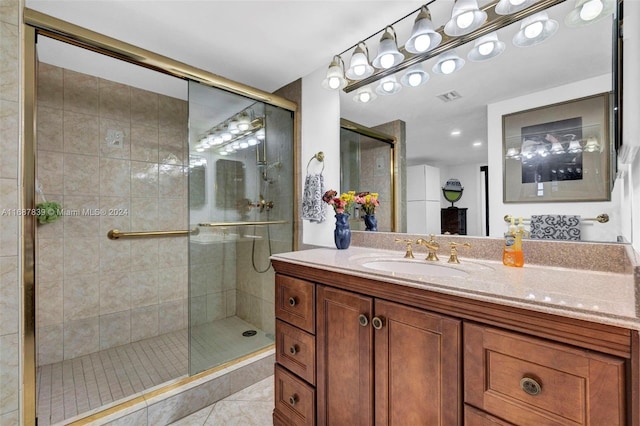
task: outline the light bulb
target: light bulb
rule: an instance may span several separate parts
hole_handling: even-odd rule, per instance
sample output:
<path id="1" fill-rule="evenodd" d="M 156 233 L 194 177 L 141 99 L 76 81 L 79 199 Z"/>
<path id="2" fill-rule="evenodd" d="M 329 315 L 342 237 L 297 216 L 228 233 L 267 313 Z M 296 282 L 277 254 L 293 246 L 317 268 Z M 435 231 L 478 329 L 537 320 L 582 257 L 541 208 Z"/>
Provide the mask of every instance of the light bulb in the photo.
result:
<path id="1" fill-rule="evenodd" d="M 240 143 L 240 147 L 241 149 L 245 149 L 249 147 L 249 143 L 244 141 Z"/>
<path id="2" fill-rule="evenodd" d="M 415 50 L 419 52 L 423 52 L 427 50 L 431 44 L 431 40 L 429 36 L 425 34 L 424 34 L 417 36 L 414 42 L 414 46 Z"/>
<path id="3" fill-rule="evenodd" d="M 518 6 L 522 4 L 526 0 L 509 0 L 509 3 L 514 6 Z"/>
<path id="4" fill-rule="evenodd" d="M 256 136 L 258 140 L 264 140 L 265 138 L 265 131 L 263 127 L 256 132 Z"/>
<path id="5" fill-rule="evenodd" d="M 228 152 L 233 152 L 235 151 L 233 147 L 230 145 L 229 145 L 225 147 L 225 151 Z"/>
<path id="6" fill-rule="evenodd" d="M 218 145 L 222 143 L 223 142 L 223 138 L 221 136 L 217 135 L 216 135 L 213 140 L 213 144 L 216 145 Z"/>
<path id="7" fill-rule="evenodd" d="M 446 60 L 440 64 L 440 69 L 443 74 L 451 74 L 455 69 L 456 68 L 455 61 L 451 59 L 447 59 L 449 60 Z"/>
<path id="8" fill-rule="evenodd" d="M 409 73 L 408 81 L 409 85 L 413 87 L 419 86 L 422 81 L 422 77 L 420 73 L 415 72 L 410 74 Z"/>
<path id="9" fill-rule="evenodd" d="M 258 144 L 258 140 L 257 139 L 252 137 L 247 140 L 248 145 L 250 146 L 254 146 Z"/>
<path id="10" fill-rule="evenodd" d="M 231 120 L 233 121 L 229 122 L 228 128 L 231 133 L 233 134 L 237 134 L 241 131 L 238 128 L 238 122 L 235 120 Z"/>
<path id="11" fill-rule="evenodd" d="M 353 67 L 353 71 L 355 75 L 360 76 L 364 74 L 366 70 L 366 69 L 365 65 L 357 65 Z"/>
<path id="12" fill-rule="evenodd" d="M 492 53 L 494 49 L 495 45 L 493 41 L 489 41 L 478 46 L 478 51 L 482 56 L 486 56 Z"/>
<path id="13" fill-rule="evenodd" d="M 382 87 L 385 92 L 392 92 L 394 88 L 395 85 L 393 81 L 387 81 L 382 84 Z"/>
<path id="14" fill-rule="evenodd" d="M 328 81 L 328 86 L 332 89 L 337 89 L 340 85 L 340 79 L 336 77 L 330 77 Z"/>
<path id="15" fill-rule="evenodd" d="M 590 21 L 598 17 L 604 8 L 604 6 L 601 0 L 590 0 L 585 3 L 582 6 L 579 13 L 580 17 L 583 21 Z"/>
<path id="16" fill-rule="evenodd" d="M 371 96 L 368 92 L 364 92 L 360 94 L 359 97 L 360 102 L 365 103 L 369 102 L 371 98 Z"/>
<path id="17" fill-rule="evenodd" d="M 391 54 L 384 54 L 380 59 L 380 64 L 382 68 L 386 69 L 392 66 L 394 62 L 394 56 Z"/>
<path id="18" fill-rule="evenodd" d="M 474 15 L 473 11 L 466 11 L 456 17 L 456 23 L 459 28 L 465 29 L 467 28 L 472 24 L 474 19 Z"/>
<path id="19" fill-rule="evenodd" d="M 224 142 L 231 140 L 233 136 L 232 135 L 231 133 L 227 132 L 223 132 L 221 135 L 222 138 Z"/>
<path id="20" fill-rule="evenodd" d="M 526 38 L 531 39 L 535 38 L 540 35 L 543 30 L 543 24 L 541 21 L 537 21 L 527 26 L 524 30 L 524 34 Z"/>
<path id="21" fill-rule="evenodd" d="M 195 151 L 200 152 L 204 152 L 205 149 L 201 147 L 195 149 L 197 150 Z"/>

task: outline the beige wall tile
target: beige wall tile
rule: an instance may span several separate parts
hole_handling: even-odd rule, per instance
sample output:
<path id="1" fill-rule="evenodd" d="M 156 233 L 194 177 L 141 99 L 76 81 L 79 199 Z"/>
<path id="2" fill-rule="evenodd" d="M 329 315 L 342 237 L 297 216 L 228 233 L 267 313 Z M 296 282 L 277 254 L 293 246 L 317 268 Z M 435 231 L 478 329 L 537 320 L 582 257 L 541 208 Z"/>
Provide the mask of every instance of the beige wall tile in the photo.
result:
<path id="1" fill-rule="evenodd" d="M 59 110 L 63 110 L 63 69 L 55 66 L 44 63 L 38 63 L 37 101 L 38 107 L 47 107 Z M 40 118 L 38 115 L 38 121 Z"/>
<path id="2" fill-rule="evenodd" d="M 163 268 L 158 269 L 158 299 L 160 303 L 178 300 L 185 298 L 185 294 L 187 283 L 187 266 L 177 266 L 179 267 Z"/>
<path id="3" fill-rule="evenodd" d="M 145 124 L 147 123 L 142 124 L 138 121 L 132 119 L 131 132 L 131 160 L 144 161 L 156 163 L 158 162 L 159 139 L 157 126 L 150 126 Z"/>
<path id="4" fill-rule="evenodd" d="M 131 287 L 131 306 L 133 309 L 152 305 L 157 305 L 159 300 L 159 291 L 158 270 L 148 270 L 146 271 L 135 271 L 130 273 Z"/>
<path id="5" fill-rule="evenodd" d="M 159 249 L 159 264 L 166 267 L 179 266 L 188 266 L 188 243 L 187 238 L 175 237 L 173 238 L 167 238 L 160 240 Z"/>
<path id="6" fill-rule="evenodd" d="M 16 256 L 18 253 L 18 234 L 20 214 L 16 209 L 18 206 L 18 187 L 16 179 L 0 179 L 0 214 L 0 256 Z"/>
<path id="7" fill-rule="evenodd" d="M 19 387 L 20 382 L 19 373 L 19 350 L 20 346 L 17 332 L 0 337 L 0 382 L 3 386 L 0 386 L 0 413 L 6 413 L 18 409 L 19 403 L 19 393 L 16 391 Z"/>
<path id="8" fill-rule="evenodd" d="M 165 333 L 182 329 L 187 325 L 184 322 L 184 304 L 181 300 L 159 304 L 159 329 Z"/>
<path id="9" fill-rule="evenodd" d="M 60 108 L 53 108 L 42 105 L 38 100 L 37 115 L 37 149 L 41 150 L 61 152 L 64 150 L 63 139 L 63 117 L 64 111 Z M 41 155 L 39 150 L 38 155 Z"/>
<path id="10" fill-rule="evenodd" d="M 64 195 L 96 195 L 100 194 L 100 189 L 99 158 L 95 156 L 78 155 L 64 153 Z"/>
<path id="11" fill-rule="evenodd" d="M 99 79 L 99 112 L 101 117 L 115 119 L 113 120 L 124 121 L 130 124 L 131 110 L 131 99 L 130 97 L 131 91 L 129 86 L 111 81 Z"/>
<path id="12" fill-rule="evenodd" d="M 63 279 L 64 269 L 64 238 L 37 238 L 38 250 L 37 266 L 38 280 L 40 281 L 58 281 Z"/>
<path id="13" fill-rule="evenodd" d="M 100 209 L 107 214 L 101 214 L 100 219 L 100 236 L 104 238 L 109 230 L 116 229 L 123 231 L 130 231 L 131 213 L 130 197 L 108 197 L 100 196 Z"/>
<path id="14" fill-rule="evenodd" d="M 154 304 L 149 306 L 137 308 L 131 310 L 131 340 L 132 342 L 141 340 L 147 338 L 156 336 L 162 332 L 159 330 L 158 305 Z"/>
<path id="15" fill-rule="evenodd" d="M 171 129 L 163 129 L 161 128 L 159 132 L 158 142 L 159 154 L 159 162 L 163 164 L 184 165 L 184 159 L 187 141 L 187 132 L 182 129 L 173 130 Z"/>
<path id="16" fill-rule="evenodd" d="M 88 75 L 65 69 L 63 71 L 63 79 L 64 85 L 63 87 L 64 111 L 73 111 L 94 116 L 98 116 L 99 106 L 98 78 L 93 76 Z"/>
<path id="17" fill-rule="evenodd" d="M 159 248 L 157 239 L 143 239 L 139 240 L 131 240 L 131 271 L 152 270 L 157 270 L 158 266 L 158 254 Z M 141 228 L 136 228 L 134 229 L 138 230 Z"/>
<path id="18" fill-rule="evenodd" d="M 182 100 L 162 95 L 160 95 L 158 99 L 158 111 L 159 125 L 160 129 L 182 129 L 186 128 L 187 119 L 186 110 L 186 102 Z"/>
<path id="19" fill-rule="evenodd" d="M 72 215 L 64 216 L 62 220 L 64 224 L 64 238 L 91 237 L 100 237 L 99 218 L 99 196 L 66 195 L 64 199 L 65 202 L 64 207 L 67 211 L 75 213 Z"/>
<path id="20" fill-rule="evenodd" d="M 15 255 L 11 257 L 0 257 L 0 335 L 4 335 L 18 332 L 18 325 L 19 321 L 18 310 L 20 304 L 18 278 L 18 259 Z"/>
<path id="21" fill-rule="evenodd" d="M 131 229 L 135 231 L 143 231 L 158 230 L 158 198 L 131 198 Z"/>
<path id="22" fill-rule="evenodd" d="M 226 290 L 225 292 L 226 306 L 226 315 L 228 316 L 232 316 L 236 315 L 237 311 L 235 310 L 237 309 L 236 302 L 237 304 L 236 297 L 236 291 L 235 289 L 233 290 Z"/>
<path id="23" fill-rule="evenodd" d="M 104 274 L 115 272 L 129 271 L 131 267 L 131 241 L 125 240 L 119 240 L 115 241 L 104 237 L 100 239 L 100 271 Z"/>
<path id="24" fill-rule="evenodd" d="M 89 318 L 97 316 L 99 311 L 99 301 L 100 291 L 99 274 L 94 273 L 92 274 L 87 274 L 67 276 L 64 282 L 64 299 L 63 303 L 64 309 L 64 321 L 77 320 Z"/>
<path id="25" fill-rule="evenodd" d="M 151 197 L 158 198 L 159 186 L 158 164 L 154 163 L 137 161 L 131 161 L 131 195 L 134 197 Z"/>
<path id="26" fill-rule="evenodd" d="M 108 274 L 102 274 L 100 278 L 100 315 L 104 315 L 116 312 L 127 310 L 131 308 L 131 284 L 129 272 L 119 272 Z"/>
<path id="27" fill-rule="evenodd" d="M 89 354 L 99 350 L 99 317 L 93 317 L 87 319 L 65 322 L 63 334 L 64 359 L 66 360 Z"/>
<path id="28" fill-rule="evenodd" d="M 158 225 L 160 230 L 175 230 L 188 229 L 189 225 L 188 222 L 186 200 L 183 198 L 160 198 L 159 203 L 159 212 Z"/>
<path id="29" fill-rule="evenodd" d="M 195 296 L 190 298 L 188 306 L 190 310 L 188 314 L 190 317 L 190 321 L 191 326 L 205 324 L 207 321 L 207 296 L 204 295 L 200 296 Z"/>
<path id="30" fill-rule="evenodd" d="M 206 305 L 207 318 L 206 316 L 207 321 L 213 321 L 225 318 L 227 315 L 227 311 L 226 304 L 227 300 L 223 291 L 218 293 L 211 293 L 207 295 L 207 307 Z"/>
<path id="31" fill-rule="evenodd" d="M 90 274 L 99 272 L 100 262 L 99 254 L 100 238 L 64 238 L 64 272 L 65 276 L 83 274 Z"/>
<path id="32" fill-rule="evenodd" d="M 158 127 L 159 101 L 159 95 L 155 93 L 140 89 L 131 87 L 131 123 L 145 123 L 146 126 Z"/>
<path id="33" fill-rule="evenodd" d="M 0 100 L 0 149 L 2 153 L 0 157 L 0 177 L 16 179 L 18 167 L 18 146 L 17 142 L 19 133 L 19 110 L 17 102 Z"/>
<path id="34" fill-rule="evenodd" d="M 173 198 L 180 198 L 185 197 L 186 193 L 185 188 L 185 183 L 188 178 L 187 171 L 184 166 L 163 164 L 159 168 L 159 191 L 160 197 Z"/>
<path id="35" fill-rule="evenodd" d="M 38 280 L 36 288 L 37 293 L 36 298 L 37 308 L 36 312 L 37 326 L 40 327 L 63 323 L 63 280 L 49 281 L 44 281 Z"/>
<path id="36" fill-rule="evenodd" d="M 106 349 L 125 344 L 130 342 L 131 328 L 131 314 L 130 310 L 100 316 L 100 349 Z"/>
<path id="37" fill-rule="evenodd" d="M 18 22 L 19 16 L 19 5 L 20 3 L 14 0 L 0 0 L 0 21 L 3 22 L 15 24 Z"/>
<path id="38" fill-rule="evenodd" d="M 114 196 L 125 197 L 130 195 L 131 175 L 130 162 L 126 160 L 106 158 L 100 158 L 100 194 L 103 196 Z"/>
<path id="39" fill-rule="evenodd" d="M 69 111 L 64 111 L 63 116 L 63 130 L 64 134 L 63 147 L 65 153 L 71 153 L 91 155 L 99 155 L 99 142 L 100 129 L 98 116 Z"/>
<path id="40" fill-rule="evenodd" d="M 9 23 L 0 21 L 0 51 L 2 54 L 0 57 L 0 99 L 17 102 L 19 98 L 19 72 L 20 68 L 18 60 L 19 44 L 19 34 L 18 27 L 13 23 Z"/>
<path id="41" fill-rule="evenodd" d="M 59 194 L 63 194 L 64 190 L 64 155 L 60 152 L 46 151 L 42 150 L 38 152 L 37 159 L 37 174 L 36 174 L 38 181 L 41 186 L 44 193 Z"/>
<path id="42" fill-rule="evenodd" d="M 64 356 L 63 351 L 63 324 L 59 323 L 51 326 L 39 327 L 37 330 L 37 365 L 45 365 L 57 362 L 62 361 Z"/>

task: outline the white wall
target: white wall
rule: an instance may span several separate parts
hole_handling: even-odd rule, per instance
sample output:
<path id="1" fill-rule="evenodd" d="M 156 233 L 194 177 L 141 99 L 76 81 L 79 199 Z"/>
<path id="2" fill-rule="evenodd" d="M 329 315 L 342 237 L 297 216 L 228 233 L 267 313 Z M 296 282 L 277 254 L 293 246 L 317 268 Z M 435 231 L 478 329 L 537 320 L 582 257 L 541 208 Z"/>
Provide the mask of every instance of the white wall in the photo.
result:
<path id="1" fill-rule="evenodd" d="M 610 74 L 597 77 L 488 105 L 488 147 L 490 218 L 490 236 L 501 236 L 506 228 L 503 218 L 506 214 L 529 217 L 533 214 L 578 214 L 584 217 L 595 217 L 603 212 L 610 215 L 610 223 L 600 224 L 596 222 L 584 222 L 582 229 L 582 239 L 590 241 L 615 241 L 617 235 L 621 234 L 626 225 L 622 222 L 627 220 L 620 212 L 628 208 L 627 197 L 623 192 L 625 185 L 617 181 L 610 202 L 558 203 L 503 203 L 503 179 L 502 116 L 511 113 L 605 92 L 612 90 Z"/>
<path id="2" fill-rule="evenodd" d="M 481 164 L 466 164 L 454 166 L 441 167 L 441 181 L 440 188 L 445 186 L 447 180 L 453 178 L 457 178 L 461 183 L 464 189 L 462 196 L 459 201 L 454 204 L 457 208 L 467 208 L 467 235 L 474 236 L 483 236 L 481 223 L 484 219 L 482 208 L 482 186 L 480 170 Z M 440 190 L 441 207 L 445 208 L 450 207 L 451 203 L 445 199 Z"/>
<path id="3" fill-rule="evenodd" d="M 301 161 L 299 168 L 302 174 L 303 184 L 309 161 L 317 152 L 322 151 L 325 156 L 323 173 L 325 185 L 325 190 L 333 189 L 340 193 L 340 145 L 339 141 L 340 123 L 340 113 L 339 92 L 322 89 L 321 82 L 326 73 L 326 68 L 322 68 L 302 78 L 302 96 L 301 109 L 302 113 L 301 126 Z M 335 225 L 333 209 L 327 205 L 327 220 L 322 223 L 313 223 L 306 220 L 302 221 L 302 232 L 304 244 L 334 247 L 333 232 Z M 312 161 L 309 172 L 318 172 L 320 168 L 316 161 Z"/>

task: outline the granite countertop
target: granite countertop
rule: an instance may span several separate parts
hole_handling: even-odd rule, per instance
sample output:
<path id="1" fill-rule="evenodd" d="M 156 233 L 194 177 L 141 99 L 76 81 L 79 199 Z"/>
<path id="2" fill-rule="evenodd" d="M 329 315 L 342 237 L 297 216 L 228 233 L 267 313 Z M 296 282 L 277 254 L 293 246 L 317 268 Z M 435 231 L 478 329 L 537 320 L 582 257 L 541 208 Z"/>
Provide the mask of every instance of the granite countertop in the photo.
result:
<path id="1" fill-rule="evenodd" d="M 640 329 L 640 320 L 636 312 L 634 273 L 617 273 L 534 265 L 526 265 L 522 268 L 508 267 L 497 261 L 472 258 L 466 258 L 459 253 L 460 265 L 447 264 L 448 256 L 441 256 L 439 262 L 426 262 L 422 253 L 416 253 L 416 259 L 404 259 L 404 251 L 352 246 L 348 249 L 318 248 L 273 255 L 272 259 L 324 270 L 339 271 L 361 277 L 375 279 L 437 292 L 579 319 L 633 329 Z M 415 265 L 427 263 L 450 269 L 443 271 L 454 276 L 424 275 L 420 273 L 393 272 L 375 269 L 364 265 L 376 261 L 404 262 L 402 267 L 390 265 L 404 271 L 421 267 Z"/>

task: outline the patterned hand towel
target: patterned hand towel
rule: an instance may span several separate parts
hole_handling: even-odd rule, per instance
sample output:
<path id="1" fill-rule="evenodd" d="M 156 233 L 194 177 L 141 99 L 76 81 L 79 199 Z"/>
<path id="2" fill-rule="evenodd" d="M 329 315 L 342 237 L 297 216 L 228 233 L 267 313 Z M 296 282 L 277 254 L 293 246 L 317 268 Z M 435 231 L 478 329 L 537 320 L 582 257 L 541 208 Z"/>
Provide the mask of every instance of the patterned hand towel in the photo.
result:
<path id="1" fill-rule="evenodd" d="M 324 179 L 322 173 L 318 174 L 308 174 L 305 179 L 304 189 L 302 203 L 302 219 L 317 223 L 321 223 L 325 221 L 326 217 L 326 204 L 323 202 L 322 197 L 324 193 Z"/>
<path id="2" fill-rule="evenodd" d="M 580 224 L 581 220 L 579 215 L 532 215 L 530 225 L 530 238 L 535 239 L 578 240 L 580 240 L 581 236 Z"/>

